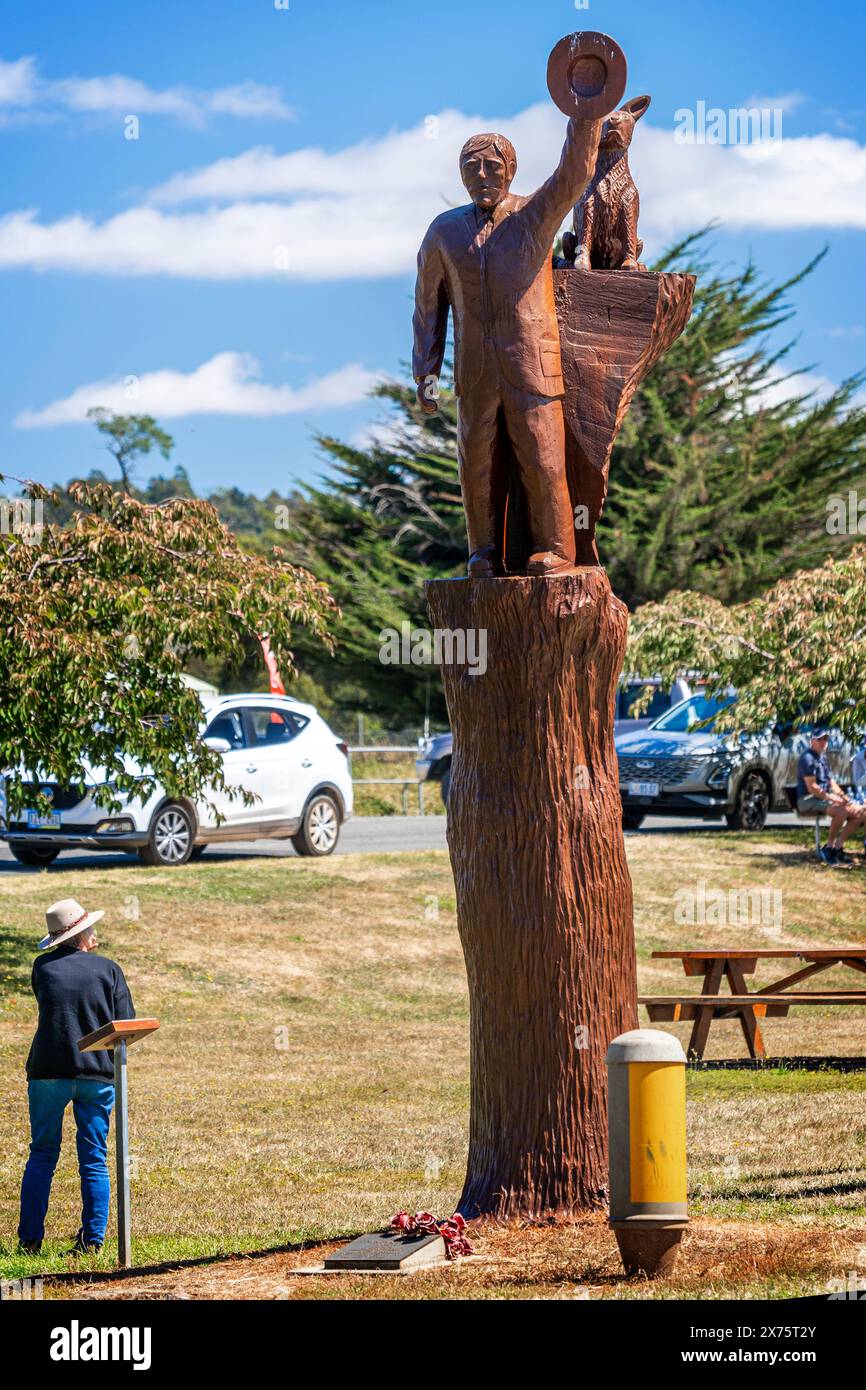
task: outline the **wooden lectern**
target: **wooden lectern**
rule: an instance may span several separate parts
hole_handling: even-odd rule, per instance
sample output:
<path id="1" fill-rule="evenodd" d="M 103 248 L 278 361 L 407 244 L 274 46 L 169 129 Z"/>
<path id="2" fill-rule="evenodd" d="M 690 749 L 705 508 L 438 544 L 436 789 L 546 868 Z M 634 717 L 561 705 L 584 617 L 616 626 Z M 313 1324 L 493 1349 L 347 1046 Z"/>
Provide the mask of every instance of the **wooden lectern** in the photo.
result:
<path id="1" fill-rule="evenodd" d="M 78 1040 L 78 1047 L 81 1052 L 112 1049 L 114 1054 L 117 1193 L 118 1260 L 120 1267 L 127 1268 L 131 1266 L 131 1214 L 129 1172 L 127 1052 L 128 1045 L 158 1029 L 160 1025 L 156 1019 L 134 1019 L 130 1020 L 113 1020 Z"/>

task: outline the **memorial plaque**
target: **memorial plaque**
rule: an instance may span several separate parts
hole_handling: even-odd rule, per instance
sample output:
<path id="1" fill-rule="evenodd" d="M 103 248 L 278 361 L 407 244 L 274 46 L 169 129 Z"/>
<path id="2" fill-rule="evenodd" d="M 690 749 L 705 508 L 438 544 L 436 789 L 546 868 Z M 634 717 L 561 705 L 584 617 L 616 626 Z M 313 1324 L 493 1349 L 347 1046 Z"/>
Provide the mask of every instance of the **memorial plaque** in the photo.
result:
<path id="1" fill-rule="evenodd" d="M 441 1236 L 430 1234 L 409 1234 L 393 1231 L 382 1231 L 363 1235 L 324 1259 L 324 1269 L 330 1272 L 344 1270 L 381 1270 L 402 1273 L 445 1262 L 445 1244 Z"/>

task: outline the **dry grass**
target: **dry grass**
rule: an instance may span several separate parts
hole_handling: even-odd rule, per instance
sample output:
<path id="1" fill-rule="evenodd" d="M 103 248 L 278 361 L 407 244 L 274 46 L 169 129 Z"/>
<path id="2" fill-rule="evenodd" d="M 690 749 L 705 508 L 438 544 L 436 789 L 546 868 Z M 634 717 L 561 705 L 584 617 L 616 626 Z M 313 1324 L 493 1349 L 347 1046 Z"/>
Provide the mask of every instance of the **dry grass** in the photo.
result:
<path id="1" fill-rule="evenodd" d="M 0 874 L 3 913 L 0 946 L 0 1273 L 8 1276 L 68 1268 L 58 1253 L 78 1224 L 74 1150 L 66 1144 L 53 1192 L 47 1258 L 41 1265 L 13 1255 L 17 1192 L 27 1144 L 23 1063 L 34 1023 L 28 974 L 45 904 L 68 893 L 106 908 L 102 948 L 124 964 L 139 1011 L 159 1015 L 164 1030 L 132 1052 L 131 1067 L 135 1253 L 138 1265 L 295 1245 L 308 1249 L 93 1287 L 92 1293 L 252 1297 L 465 1297 L 641 1296 L 645 1287 L 619 1279 L 615 1248 L 603 1222 L 484 1235 L 480 1257 L 459 1268 L 403 1280 L 291 1277 L 297 1259 L 318 1260 L 310 1245 L 380 1226 L 399 1204 L 449 1212 L 459 1193 L 465 1152 L 468 1091 L 466 990 L 446 853 L 347 856 L 314 863 L 289 858 L 201 863 L 178 872 L 129 867 Z M 668 1293 L 720 1296 L 739 1292 L 814 1292 L 855 1263 L 866 1234 L 863 1097 L 866 1076 L 776 1071 L 690 1073 L 689 1130 L 693 1228 Z M 627 842 L 634 881 L 641 988 L 654 993 L 682 988 L 682 974 L 649 958 L 653 948 L 734 941 L 786 945 L 866 941 L 860 921 L 863 873 L 822 871 L 807 857 L 804 838 L 774 833 L 758 838 L 725 835 L 631 836 Z M 687 927 L 674 922 L 673 893 L 700 878 L 713 887 L 780 886 L 785 896 L 782 927 Z M 862 1010 L 806 1010 L 766 1025 L 773 1054 L 862 1054 Z M 741 1055 L 739 1028 L 717 1023 L 709 1055 Z M 92 1268 L 109 1270 L 113 1253 L 109 1246 Z"/>
<path id="2" fill-rule="evenodd" d="M 866 1226 L 852 1231 L 805 1231 L 774 1224 L 695 1221 L 685 1235 L 673 1276 L 660 1282 L 624 1277 L 614 1239 L 602 1218 L 586 1218 L 568 1227 L 488 1229 L 479 1240 L 479 1252 L 468 1260 L 408 1276 L 302 1275 L 298 1270 L 316 1268 L 338 1243 L 325 1243 L 313 1249 L 263 1254 L 200 1266 L 61 1287 L 59 1296 L 98 1299 L 351 1299 L 561 1299 L 730 1298 L 754 1296 L 756 1285 L 764 1297 L 784 1298 L 839 1288 L 853 1271 L 861 1271 Z"/>

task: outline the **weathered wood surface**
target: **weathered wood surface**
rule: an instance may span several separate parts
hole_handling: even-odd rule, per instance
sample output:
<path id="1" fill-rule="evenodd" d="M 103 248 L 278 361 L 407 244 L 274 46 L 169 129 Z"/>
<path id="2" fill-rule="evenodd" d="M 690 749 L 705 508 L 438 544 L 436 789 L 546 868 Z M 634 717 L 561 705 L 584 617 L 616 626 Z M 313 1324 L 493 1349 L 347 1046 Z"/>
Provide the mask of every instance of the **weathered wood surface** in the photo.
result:
<path id="1" fill-rule="evenodd" d="M 598 563 L 594 534 L 606 498 L 611 451 L 638 385 L 683 331 L 691 313 L 695 276 L 685 274 L 630 271 L 587 271 L 561 268 L 553 273 L 561 344 L 565 393 L 566 450 L 569 486 L 573 505 L 584 504 L 589 510 L 589 526 L 576 525 L 577 564 Z"/>
<path id="2" fill-rule="evenodd" d="M 581 270 L 561 267 L 553 273 L 565 392 L 564 407 L 568 485 L 575 516 L 576 564 L 591 565 L 600 562 L 594 536 L 607 492 L 611 452 L 638 385 L 684 330 L 691 314 L 695 276 L 671 272 Z M 504 547 L 508 571 L 521 571 L 531 548 L 524 507 L 507 440 L 500 443 L 498 467 L 509 476 L 507 521 Z"/>
<path id="3" fill-rule="evenodd" d="M 691 311 L 696 277 L 687 274 L 628 271 L 588 271 L 562 268 L 553 272 L 565 387 L 566 450 L 569 486 L 573 505 L 585 504 L 589 510 L 589 527 L 576 526 L 577 564 L 591 564 L 599 560 L 593 537 L 607 491 L 609 466 L 613 446 L 638 385 L 686 327 Z"/>
<path id="4" fill-rule="evenodd" d="M 487 631 L 487 668 L 483 676 L 446 664 L 442 671 L 454 741 L 448 813 L 448 841 L 455 878 L 459 929 L 467 966 L 471 1016 L 471 1125 L 467 1176 L 459 1208 L 466 1218 L 489 1213 L 502 1217 L 567 1217 L 605 1206 L 607 1182 L 606 1050 L 613 1036 L 638 1026 L 631 886 L 625 858 L 613 730 L 615 684 L 624 654 L 627 614 L 598 567 L 559 577 L 429 581 L 425 590 L 434 627 Z"/>

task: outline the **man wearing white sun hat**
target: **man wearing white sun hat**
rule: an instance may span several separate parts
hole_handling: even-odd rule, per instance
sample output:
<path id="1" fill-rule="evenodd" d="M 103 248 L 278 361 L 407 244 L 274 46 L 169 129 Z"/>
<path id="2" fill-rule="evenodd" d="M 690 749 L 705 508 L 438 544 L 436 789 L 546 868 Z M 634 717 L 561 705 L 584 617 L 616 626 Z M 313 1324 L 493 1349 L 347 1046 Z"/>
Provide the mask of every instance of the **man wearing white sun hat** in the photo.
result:
<path id="1" fill-rule="evenodd" d="M 113 1060 L 109 1050 L 79 1053 L 77 1040 L 113 1019 L 135 1018 L 132 1000 L 121 967 L 95 952 L 98 945 L 94 926 L 105 915 L 102 911 L 88 912 L 72 898 L 56 902 L 46 912 L 48 933 L 39 944 L 39 950 L 50 953 L 35 960 L 31 983 L 39 1005 L 39 1024 L 27 1060 L 28 1093 L 31 1133 L 30 1152 L 22 1182 L 18 1242 L 23 1253 L 38 1254 L 41 1246 L 53 1175 L 60 1152 L 64 1111 L 72 1101 L 82 1195 L 82 1223 L 69 1254 L 94 1253 L 103 1245 L 110 1201 L 110 1183 L 106 1159 L 110 1119 L 114 1101 Z"/>

